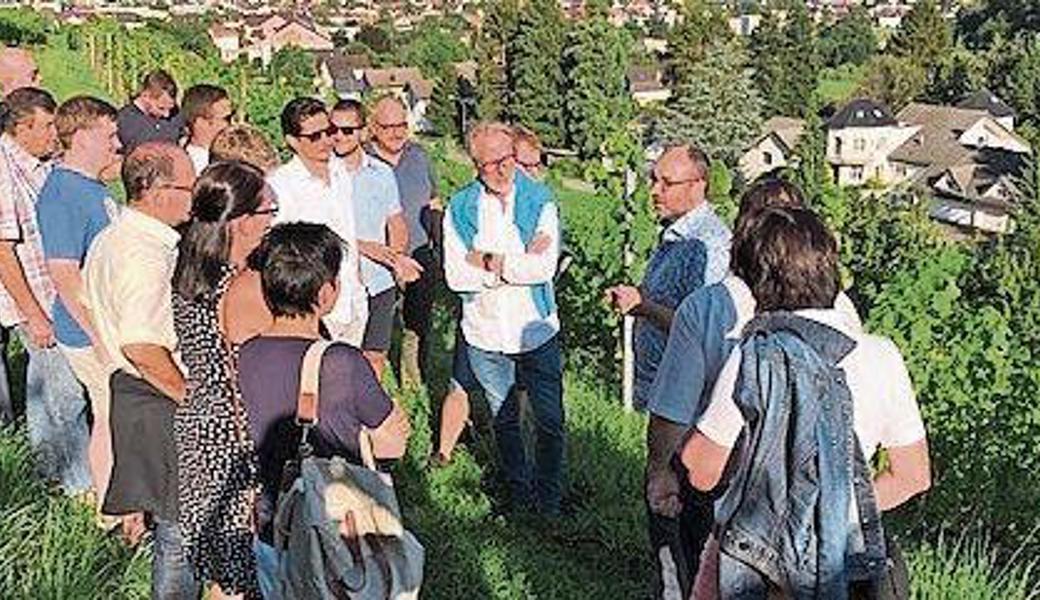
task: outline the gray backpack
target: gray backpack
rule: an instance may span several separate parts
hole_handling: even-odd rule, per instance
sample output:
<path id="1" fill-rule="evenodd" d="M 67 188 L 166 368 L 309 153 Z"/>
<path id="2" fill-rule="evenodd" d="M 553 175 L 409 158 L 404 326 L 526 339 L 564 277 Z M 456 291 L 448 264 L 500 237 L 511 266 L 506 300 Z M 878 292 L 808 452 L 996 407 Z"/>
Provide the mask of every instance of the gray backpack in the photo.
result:
<path id="1" fill-rule="evenodd" d="M 301 369 L 297 419 L 303 430 L 299 447 L 299 458 L 286 466 L 287 476 L 282 480 L 293 482 L 279 494 L 274 524 L 274 543 L 281 552 L 278 580 L 279 597 L 289 600 L 371 599 L 406 600 L 418 598 L 423 573 L 424 549 L 417 539 L 403 527 L 391 476 L 376 469 L 369 434 L 363 428 L 358 439 L 364 466 L 354 465 L 339 457 L 328 459 L 314 457 L 308 437 L 318 420 L 319 375 L 322 356 L 332 342 L 316 341 L 307 351 Z"/>

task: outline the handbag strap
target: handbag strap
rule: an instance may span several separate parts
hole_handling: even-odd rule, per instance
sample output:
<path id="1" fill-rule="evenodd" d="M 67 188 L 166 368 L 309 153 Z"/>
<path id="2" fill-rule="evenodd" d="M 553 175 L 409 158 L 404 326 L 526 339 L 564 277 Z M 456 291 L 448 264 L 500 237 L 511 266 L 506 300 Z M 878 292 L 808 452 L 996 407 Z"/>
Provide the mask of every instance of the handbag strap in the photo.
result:
<path id="1" fill-rule="evenodd" d="M 300 447 L 301 456 L 309 456 L 312 449 L 308 439 L 310 430 L 318 424 L 318 406 L 320 391 L 320 369 L 324 354 L 335 342 L 327 340 L 315 340 L 307 349 L 300 367 L 300 382 L 297 402 L 296 421 L 302 428 Z M 376 467 L 371 437 L 367 427 L 361 426 L 358 436 L 358 444 L 360 457 L 364 466 L 369 469 L 375 471 Z"/>

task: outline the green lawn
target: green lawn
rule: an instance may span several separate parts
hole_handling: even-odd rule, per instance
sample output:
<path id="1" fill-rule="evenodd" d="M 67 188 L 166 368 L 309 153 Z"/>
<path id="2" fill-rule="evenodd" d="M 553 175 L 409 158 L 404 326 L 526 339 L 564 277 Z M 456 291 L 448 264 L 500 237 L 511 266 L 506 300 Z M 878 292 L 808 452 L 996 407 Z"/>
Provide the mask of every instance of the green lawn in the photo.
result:
<path id="1" fill-rule="evenodd" d="M 821 71 L 817 89 L 823 104 L 834 103 L 839 104 L 850 100 L 866 75 L 866 70 L 865 66 L 843 65 L 836 68 L 828 68 Z"/>

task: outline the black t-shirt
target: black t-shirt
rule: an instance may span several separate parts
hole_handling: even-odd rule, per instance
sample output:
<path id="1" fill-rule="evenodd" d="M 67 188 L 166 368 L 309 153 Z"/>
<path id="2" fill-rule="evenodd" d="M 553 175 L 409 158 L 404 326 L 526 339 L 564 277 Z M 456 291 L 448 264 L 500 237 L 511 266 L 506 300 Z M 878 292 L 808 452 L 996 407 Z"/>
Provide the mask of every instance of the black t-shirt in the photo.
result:
<path id="1" fill-rule="evenodd" d="M 240 349 L 239 366 L 239 384 L 251 431 L 259 457 L 263 496 L 259 511 L 261 532 L 267 529 L 273 513 L 285 462 L 296 456 L 301 430 L 295 423 L 300 368 L 305 354 L 313 340 L 295 337 L 261 337 L 246 342 Z M 320 373 L 318 423 L 309 438 L 317 457 L 343 456 L 353 461 L 358 461 L 358 437 L 362 425 L 371 429 L 378 427 L 389 415 L 392 409 L 392 402 L 380 385 L 372 369 L 359 350 L 344 344 L 335 344 L 328 349 L 323 357 Z"/>
<path id="2" fill-rule="evenodd" d="M 180 112 L 175 112 L 165 119 L 156 118 L 145 113 L 131 101 L 118 112 L 117 121 L 118 136 L 123 146 L 123 152 L 125 156 L 137 146 L 145 142 L 160 141 L 178 143 L 184 128 L 184 118 Z"/>

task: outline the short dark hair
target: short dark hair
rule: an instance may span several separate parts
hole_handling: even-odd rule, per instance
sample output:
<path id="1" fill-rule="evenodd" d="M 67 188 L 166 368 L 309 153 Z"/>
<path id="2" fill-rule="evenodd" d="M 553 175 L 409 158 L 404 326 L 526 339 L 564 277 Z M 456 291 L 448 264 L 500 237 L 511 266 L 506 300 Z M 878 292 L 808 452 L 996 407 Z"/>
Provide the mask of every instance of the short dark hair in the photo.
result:
<path id="1" fill-rule="evenodd" d="M 57 105 L 50 93 L 39 88 L 31 87 L 16 88 L 4 98 L 4 110 L 2 123 L 4 132 L 9 134 L 14 132 L 16 126 L 27 119 L 31 118 L 39 111 L 52 114 L 56 111 Z"/>
<path id="2" fill-rule="evenodd" d="M 98 120 L 105 119 L 115 122 L 118 114 L 116 108 L 104 100 L 89 96 L 76 96 L 61 103 L 56 112 L 56 126 L 59 138 L 64 148 L 69 148 L 72 138 L 76 132 L 95 126 Z"/>
<path id="3" fill-rule="evenodd" d="M 349 112 L 353 112 L 358 115 L 362 123 L 365 123 L 366 119 L 366 111 L 363 104 L 358 100 L 351 98 L 338 100 L 334 105 L 331 112 L 341 112 L 345 111 Z"/>
<path id="4" fill-rule="evenodd" d="M 127 196 L 130 201 L 138 200 L 149 190 L 160 183 L 172 181 L 174 176 L 173 157 L 175 153 L 184 153 L 183 149 L 171 142 L 156 142 L 143 143 L 135 147 L 123 161 L 121 168 L 121 176 Z"/>
<path id="5" fill-rule="evenodd" d="M 147 92 L 154 92 L 159 91 L 164 92 L 170 96 L 173 100 L 177 100 L 178 87 L 173 77 L 167 71 L 160 69 L 147 72 L 142 81 L 138 96 Z"/>
<path id="6" fill-rule="evenodd" d="M 753 221 L 753 229 L 733 246 L 733 272 L 746 282 L 756 300 L 758 312 L 815 308 L 832 308 L 840 287 L 836 240 L 822 220 L 812 211 L 804 208 L 770 208 L 763 209 Z"/>
<path id="7" fill-rule="evenodd" d="M 280 118 L 283 135 L 290 136 L 298 136 L 301 132 L 302 122 L 311 117 L 320 114 L 327 114 L 326 106 L 320 100 L 310 97 L 299 97 L 292 100 L 284 107 Z"/>
<path id="8" fill-rule="evenodd" d="M 313 315 L 317 309 L 320 289 L 327 283 L 336 284 L 343 254 L 342 241 L 330 228 L 322 224 L 295 222 L 276 225 L 268 232 L 260 246 L 250 258 L 251 265 L 261 272 L 262 293 L 268 308 L 274 317 L 292 317 Z"/>
<path id="9" fill-rule="evenodd" d="M 771 207 L 801 208 L 805 206 L 803 194 L 797 186 L 774 176 L 770 176 L 756 181 L 744 193 L 741 198 L 738 213 L 734 224 L 732 245 L 735 246 L 748 235 L 755 227 L 755 222 L 763 209 Z M 731 256 L 731 263 L 735 263 L 736 254 Z"/>
<path id="10" fill-rule="evenodd" d="M 182 102 L 182 113 L 189 129 L 197 118 L 212 116 L 209 113 L 213 105 L 230 97 L 224 88 L 209 84 L 198 84 L 186 89 Z"/>

